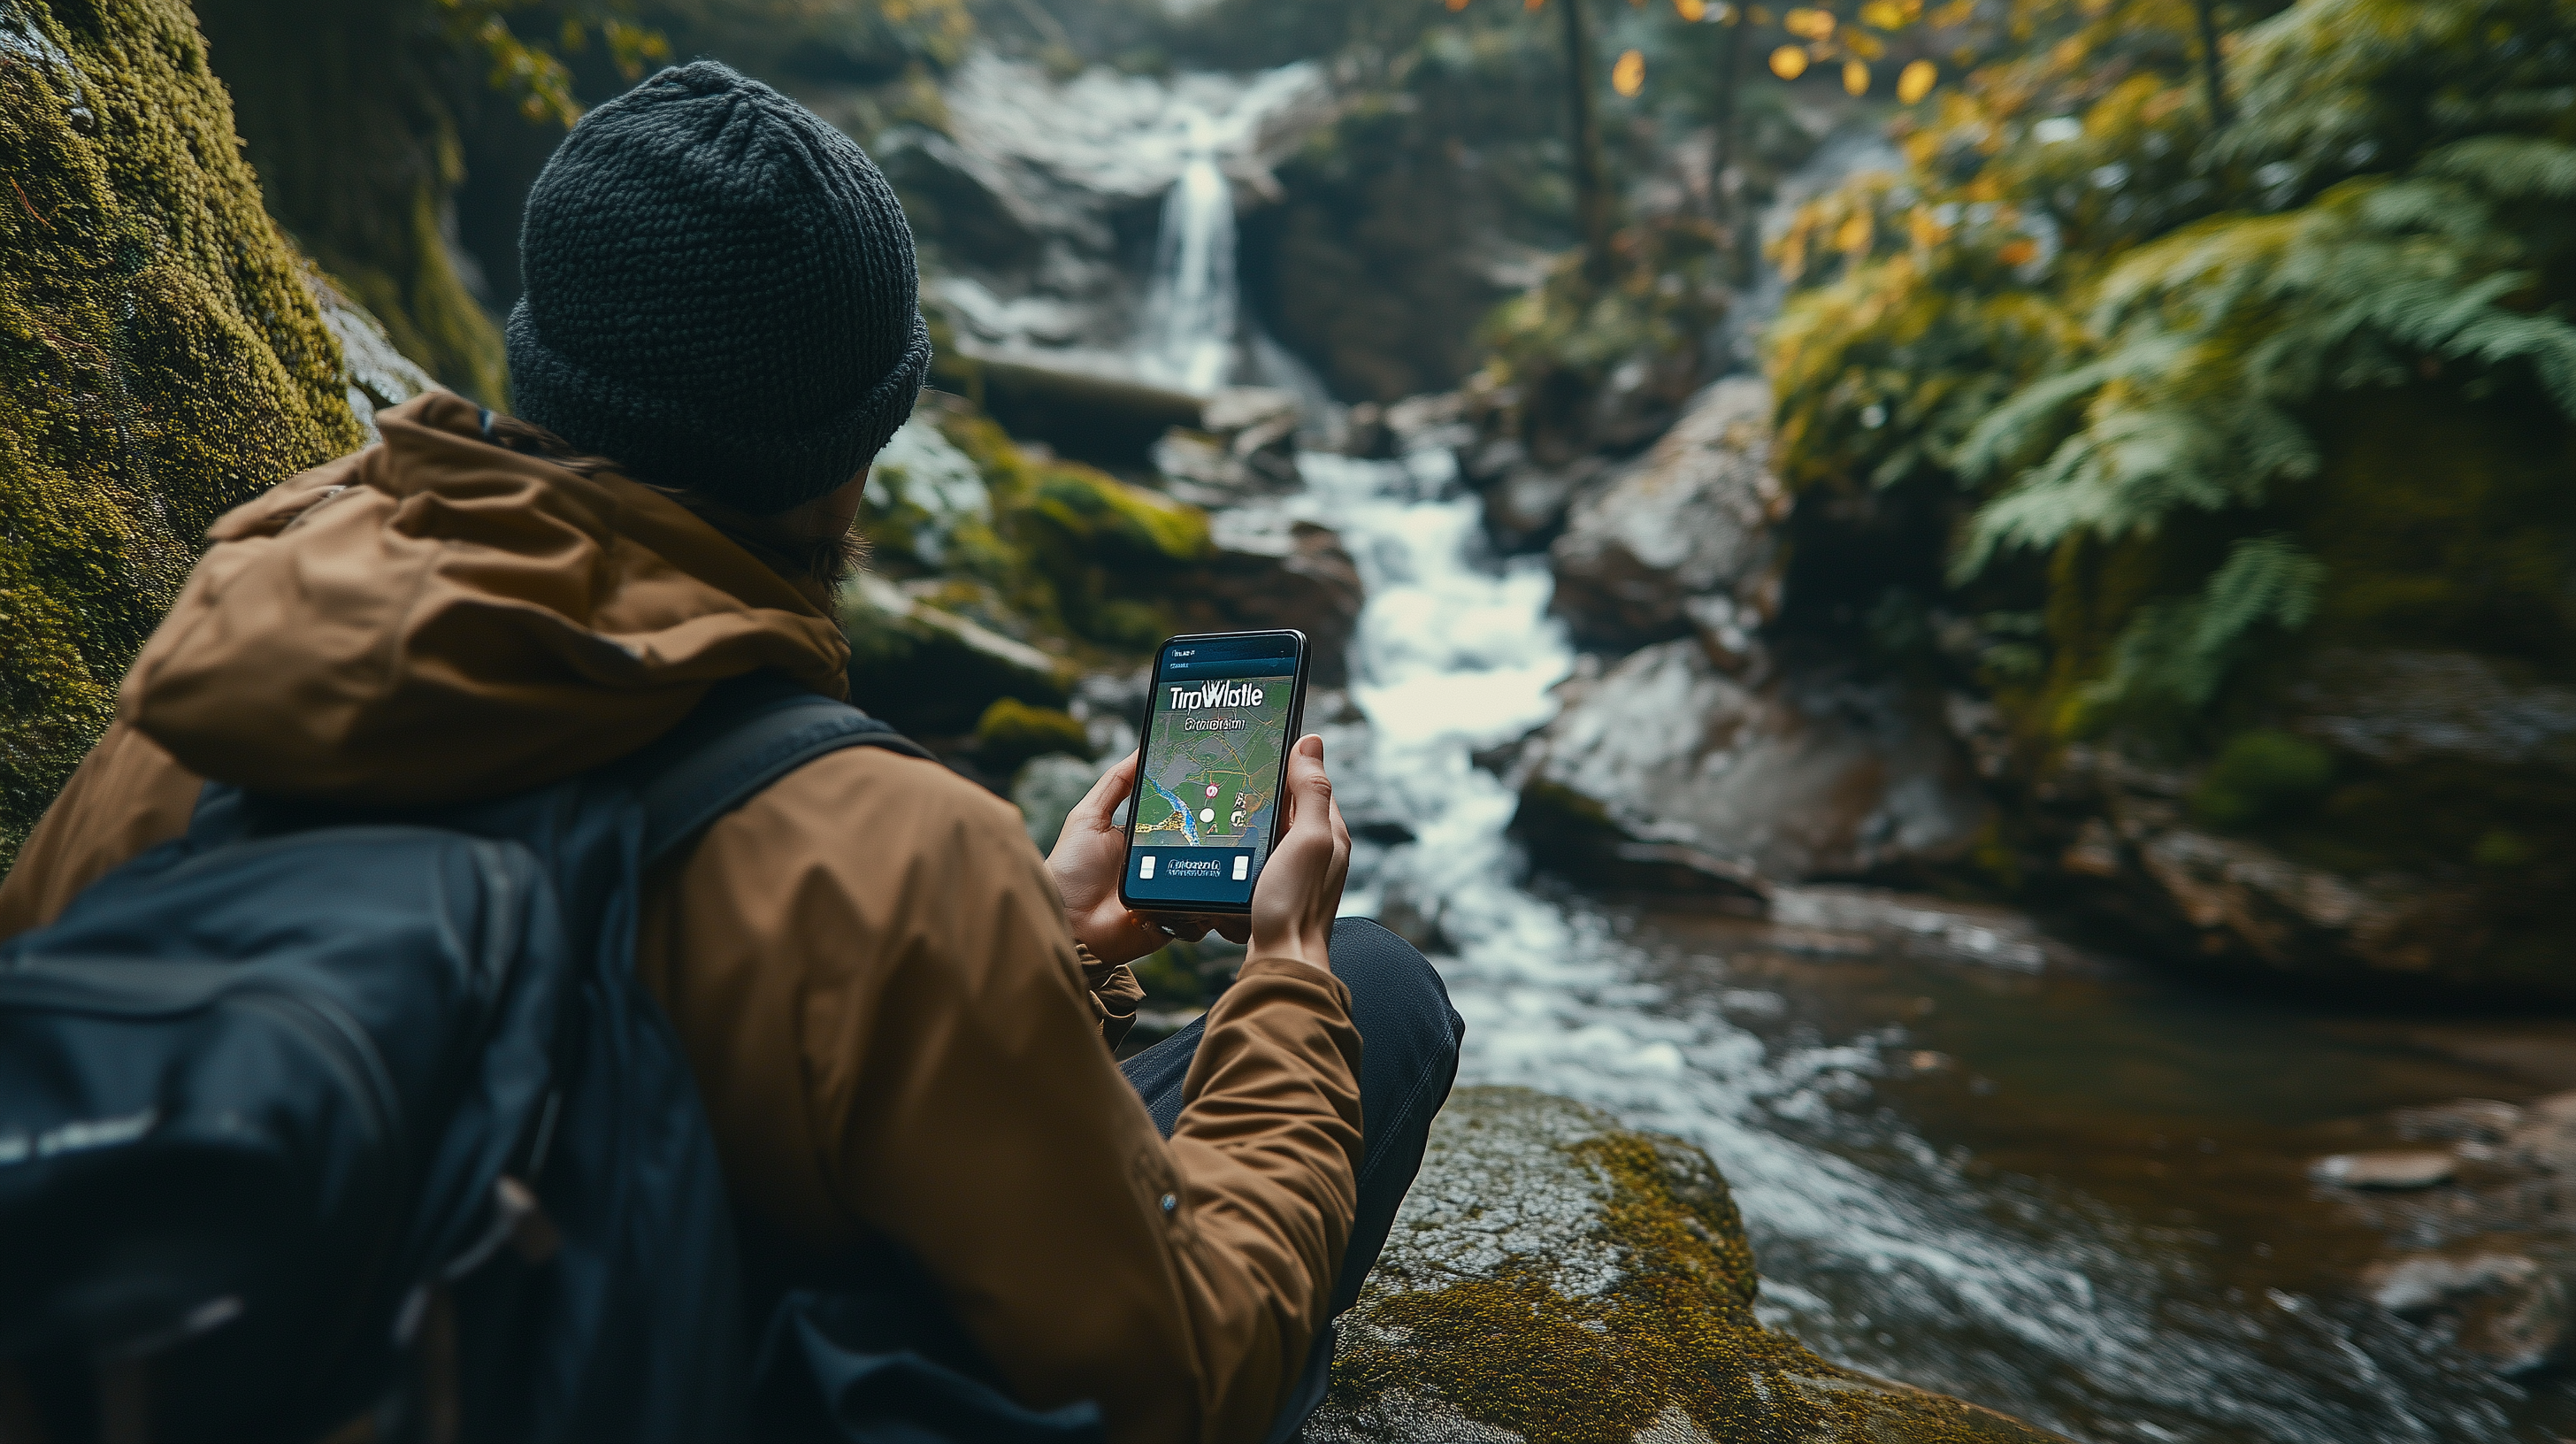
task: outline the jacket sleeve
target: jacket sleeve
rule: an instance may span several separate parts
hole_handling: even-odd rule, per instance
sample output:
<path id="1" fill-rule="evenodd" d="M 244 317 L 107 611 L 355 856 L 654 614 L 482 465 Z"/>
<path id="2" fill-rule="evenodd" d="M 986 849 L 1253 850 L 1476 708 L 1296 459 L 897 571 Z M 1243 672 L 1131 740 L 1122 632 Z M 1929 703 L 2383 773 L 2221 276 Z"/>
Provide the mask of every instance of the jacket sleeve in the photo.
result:
<path id="1" fill-rule="evenodd" d="M 29 835 L 14 865 L 0 881 L 0 940 L 51 922 L 89 884 L 143 851 L 185 832 L 204 782 L 148 738 L 118 722 L 101 737 Z"/>
<path id="2" fill-rule="evenodd" d="M 1076 954 L 1104 1043 L 1114 1053 L 1132 1028 L 1145 991 L 1128 964 L 1106 964 L 1096 958 L 1086 946 L 1076 942 Z"/>
<path id="3" fill-rule="evenodd" d="M 1296 1375 L 1328 1301 L 1353 1214 L 1360 1117 L 1355 1079 L 1360 1046 L 1340 981 L 1299 961 L 1253 959 L 1209 1017 L 1176 1135 L 1167 1145 L 1101 1045 L 1100 1015 L 1048 875 L 1012 811 L 942 768 L 871 748 L 821 758 L 715 825 L 650 902 L 639 961 L 690 1049 L 738 1198 L 755 1217 L 820 1252 L 875 1233 L 914 1254 L 1016 1396 L 1038 1408 L 1096 1399 L 1116 1441 L 1258 1440 Z"/>

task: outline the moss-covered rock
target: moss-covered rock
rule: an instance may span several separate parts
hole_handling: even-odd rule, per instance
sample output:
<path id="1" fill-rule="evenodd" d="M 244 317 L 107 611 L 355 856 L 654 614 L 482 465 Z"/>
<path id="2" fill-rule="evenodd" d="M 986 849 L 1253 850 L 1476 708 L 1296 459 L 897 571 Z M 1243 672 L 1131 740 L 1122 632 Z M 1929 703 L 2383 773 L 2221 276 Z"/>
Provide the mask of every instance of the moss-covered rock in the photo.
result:
<path id="1" fill-rule="evenodd" d="M 502 335 L 466 278 L 473 263 L 455 242 L 454 197 L 465 176 L 458 112 L 507 103 L 483 78 L 489 62 L 455 43 L 417 0 L 199 0 L 197 7 L 217 70 L 234 98 L 238 127 L 272 213 L 312 255 L 382 322 L 396 347 L 460 392 L 499 407 L 507 394 Z"/>
<path id="2" fill-rule="evenodd" d="M 342 354 L 299 273 L 299 262 L 264 213 L 255 179 L 236 149 L 232 112 L 187 4 L 170 0 L 0 0 L 0 254 L 0 567 L 0 868 L 111 715 L 116 681 L 183 581 L 205 526 L 219 513 L 292 472 L 357 447 L 363 435 L 346 402 Z"/>
<path id="3" fill-rule="evenodd" d="M 1360 1301 L 1345 1317 L 1330 1397 L 1304 1436 L 1312 1444 L 1394 1441 L 1524 1441 L 1528 1444 L 1627 1444 L 1631 1441 L 1724 1441 L 1728 1444 L 2040 1444 L 2058 1437 L 1972 1405 L 1845 1370 L 1757 1322 L 1755 1261 L 1724 1180 L 1704 1154 L 1679 1140 L 1624 1130 L 1596 1110 L 1520 1088 L 1462 1088 L 1435 1125 L 1424 1164 Z"/>

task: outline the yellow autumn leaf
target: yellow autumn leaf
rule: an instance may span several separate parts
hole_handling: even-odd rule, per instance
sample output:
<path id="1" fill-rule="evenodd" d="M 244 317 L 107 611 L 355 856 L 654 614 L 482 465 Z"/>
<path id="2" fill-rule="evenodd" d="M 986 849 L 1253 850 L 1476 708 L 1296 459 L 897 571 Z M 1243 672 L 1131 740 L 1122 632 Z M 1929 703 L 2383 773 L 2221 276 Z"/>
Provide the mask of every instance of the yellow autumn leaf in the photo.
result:
<path id="1" fill-rule="evenodd" d="M 1870 85 L 1870 71 L 1868 66 L 1860 60 L 1847 60 L 1843 66 L 1842 77 L 1844 87 L 1849 95 L 1858 96 L 1866 93 Z"/>
<path id="2" fill-rule="evenodd" d="M 1907 18 L 1904 7 L 1893 0 L 1871 0 L 1859 10 L 1862 21 L 1880 30 L 1893 31 L 1900 29 L 1906 24 Z"/>
<path id="3" fill-rule="evenodd" d="M 1885 49 L 1881 42 L 1864 30 L 1845 28 L 1840 37 L 1844 45 L 1854 54 L 1865 60 L 1875 60 L 1884 57 Z"/>
<path id="4" fill-rule="evenodd" d="M 1998 248 L 1997 258 L 2007 265 L 2016 267 L 2027 264 L 2037 258 L 2039 250 L 2036 240 L 2021 237 Z"/>
<path id="5" fill-rule="evenodd" d="M 1794 80 L 1804 73 L 1808 66 L 1808 56 L 1801 47 L 1784 45 L 1773 52 L 1769 60 L 1770 67 L 1776 75 L 1785 80 Z"/>
<path id="6" fill-rule="evenodd" d="M 1948 231 L 1927 208 L 1918 205 L 1908 213 L 1908 225 L 1914 245 L 1927 248 L 1936 245 L 1946 238 Z"/>
<path id="7" fill-rule="evenodd" d="M 1791 10 L 1782 19 L 1782 28 L 1792 34 L 1811 41 L 1822 42 L 1833 37 L 1837 22 L 1831 13 L 1820 9 L 1800 8 Z"/>
<path id="8" fill-rule="evenodd" d="M 1642 89 L 1645 73 L 1645 60 L 1640 50 L 1631 49 L 1624 52 L 1614 64 L 1611 77 L 1612 88 L 1622 98 L 1634 98 Z"/>
<path id="9" fill-rule="evenodd" d="M 1937 66 L 1930 59 L 1918 59 L 1909 63 L 1900 74 L 1897 86 L 1897 95 L 1901 102 L 1910 105 L 1923 100 L 1933 89 L 1937 79 Z"/>
<path id="10" fill-rule="evenodd" d="M 1674 0 L 1674 8 L 1683 21 L 1691 23 L 1699 23 L 1705 16 L 1705 0 Z"/>
<path id="11" fill-rule="evenodd" d="M 1858 256 L 1868 251 L 1873 238 L 1874 226 L 1873 217 L 1868 211 L 1857 212 L 1845 220 L 1837 230 L 1834 239 L 1835 248 L 1847 255 Z"/>

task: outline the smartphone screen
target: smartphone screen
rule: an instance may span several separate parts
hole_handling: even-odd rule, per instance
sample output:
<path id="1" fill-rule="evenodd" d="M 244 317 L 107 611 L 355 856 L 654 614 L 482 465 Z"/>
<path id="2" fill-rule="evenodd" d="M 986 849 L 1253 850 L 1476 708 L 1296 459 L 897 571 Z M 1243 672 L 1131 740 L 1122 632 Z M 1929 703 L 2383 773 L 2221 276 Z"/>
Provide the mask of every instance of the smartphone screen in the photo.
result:
<path id="1" fill-rule="evenodd" d="M 1295 630 L 1176 636 L 1158 650 L 1129 826 L 1129 854 L 1121 899 L 1143 911 L 1248 912 L 1254 887 L 1279 827 L 1287 752 L 1301 727 L 1305 680 L 1305 637 Z"/>

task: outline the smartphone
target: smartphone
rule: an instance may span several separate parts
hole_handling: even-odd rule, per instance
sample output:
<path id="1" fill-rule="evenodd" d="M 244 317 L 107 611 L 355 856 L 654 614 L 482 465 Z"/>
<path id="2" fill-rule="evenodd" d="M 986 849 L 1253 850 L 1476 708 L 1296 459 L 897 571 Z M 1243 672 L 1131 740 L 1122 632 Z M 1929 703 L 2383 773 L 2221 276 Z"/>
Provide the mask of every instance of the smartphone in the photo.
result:
<path id="1" fill-rule="evenodd" d="M 1297 629 L 1175 636 L 1158 648 L 1128 825 L 1128 858 L 1119 895 L 1130 908 L 1143 912 L 1247 914 L 1259 875 L 1283 821 L 1282 797 L 1289 749 L 1300 735 L 1308 676 L 1306 636 Z"/>

